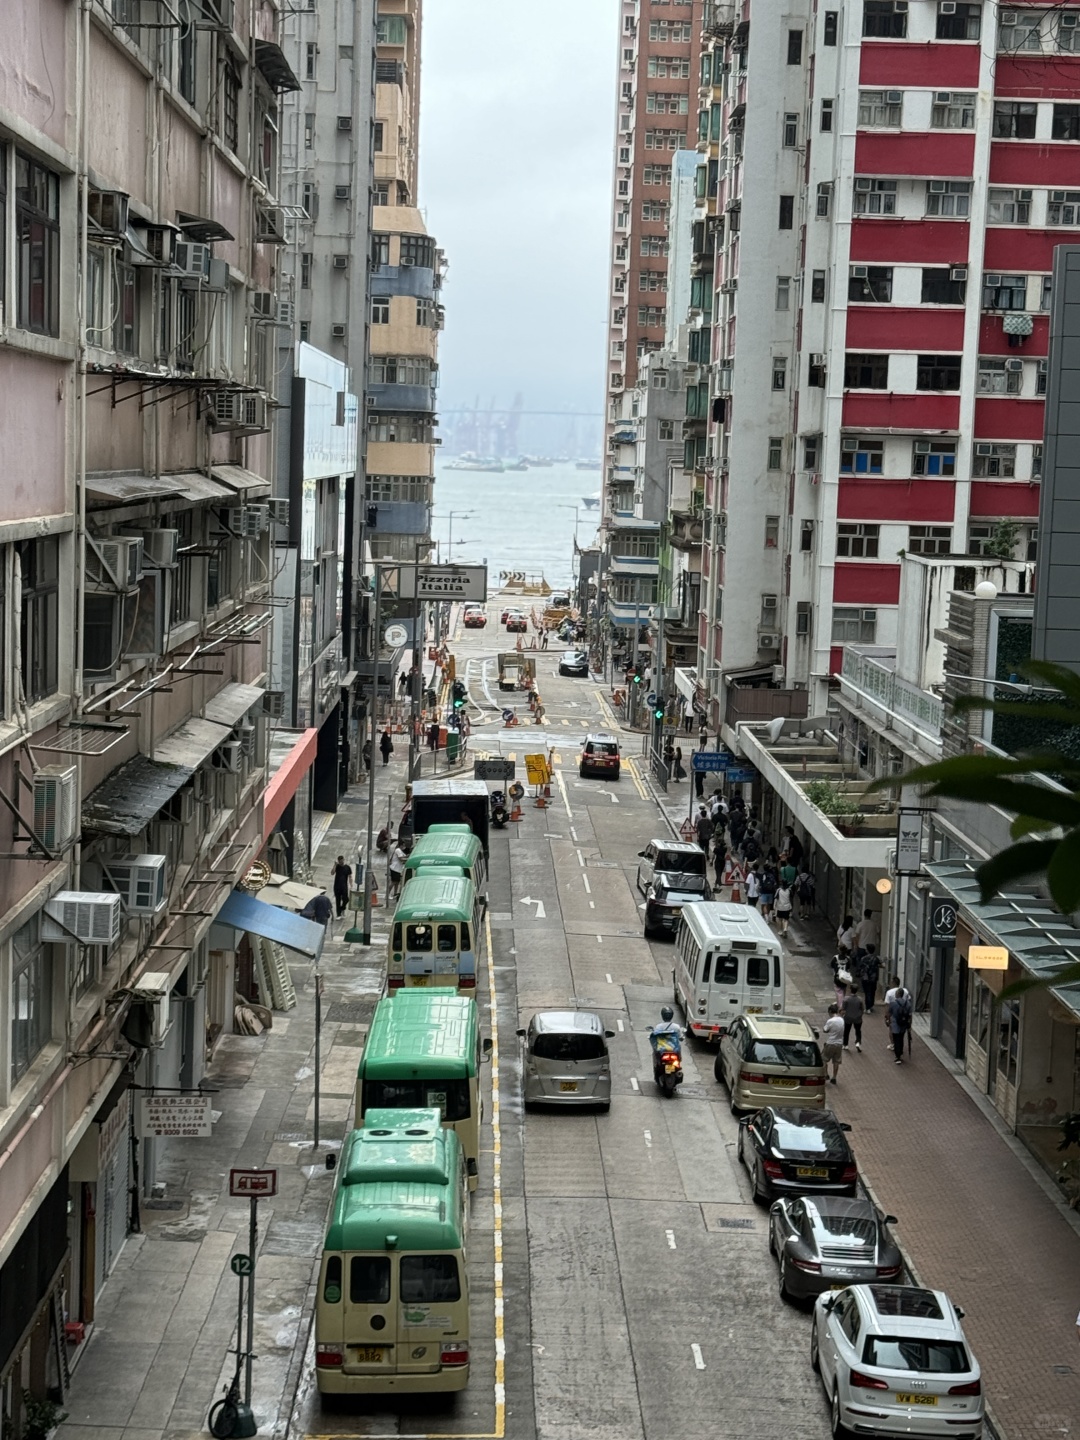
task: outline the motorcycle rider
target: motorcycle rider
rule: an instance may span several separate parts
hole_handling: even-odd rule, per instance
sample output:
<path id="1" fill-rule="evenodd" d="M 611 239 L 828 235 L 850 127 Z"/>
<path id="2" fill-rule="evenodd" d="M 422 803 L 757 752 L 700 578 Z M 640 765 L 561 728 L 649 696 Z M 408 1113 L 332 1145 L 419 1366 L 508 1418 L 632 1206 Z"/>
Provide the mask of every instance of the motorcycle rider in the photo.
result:
<path id="1" fill-rule="evenodd" d="M 661 1022 L 650 1029 L 650 1039 L 653 1050 L 653 1065 L 654 1079 L 659 1082 L 661 1067 L 661 1049 L 655 1044 L 658 1037 L 670 1037 L 676 1052 L 681 1054 L 682 1029 L 674 1020 L 674 1012 L 670 1006 L 665 1005 L 661 1010 Z"/>

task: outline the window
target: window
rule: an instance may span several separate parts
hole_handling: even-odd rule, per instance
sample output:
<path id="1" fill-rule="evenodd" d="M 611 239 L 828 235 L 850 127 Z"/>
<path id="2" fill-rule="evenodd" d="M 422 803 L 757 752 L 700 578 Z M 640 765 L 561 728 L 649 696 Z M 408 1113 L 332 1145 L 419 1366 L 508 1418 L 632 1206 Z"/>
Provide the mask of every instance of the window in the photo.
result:
<path id="1" fill-rule="evenodd" d="M 972 476 L 979 478 L 1006 478 L 1015 476 L 1016 444 L 1002 444 L 977 442 L 974 447 L 974 453 L 972 465 Z"/>
<path id="2" fill-rule="evenodd" d="M 798 601 L 796 606 L 795 629 L 796 636 L 808 637 L 812 631 L 812 603 L 807 601 Z M 812 528 L 810 534 L 812 542 Z"/>
<path id="3" fill-rule="evenodd" d="M 350 1261 L 350 1303 L 355 1304 L 388 1304 L 390 1299 L 391 1267 L 389 1256 L 351 1256 Z"/>
<path id="4" fill-rule="evenodd" d="M 940 40 L 979 40 L 981 33 L 981 0 L 956 0 L 947 6 L 939 1 L 936 28 L 936 38 Z"/>
<path id="5" fill-rule="evenodd" d="M 352 61 L 354 54 L 354 50 L 352 45 L 339 45 L 338 50 L 339 60 L 346 61 Z"/>
<path id="6" fill-rule="evenodd" d="M 969 215 L 972 183 L 968 181 L 954 181 L 932 180 L 927 182 L 926 214 L 936 216 L 965 217 Z"/>
<path id="7" fill-rule="evenodd" d="M 389 246 L 390 238 L 389 234 L 376 232 L 371 235 L 371 253 L 373 269 L 389 264 Z"/>
<path id="8" fill-rule="evenodd" d="M 836 553 L 838 557 L 859 558 L 876 558 L 878 555 L 880 526 L 873 524 L 850 524 L 840 523 L 837 530 Z"/>
<path id="9" fill-rule="evenodd" d="M 822 270 L 814 270 L 812 271 L 810 299 L 812 303 L 824 303 L 826 292 L 826 272 Z"/>
<path id="10" fill-rule="evenodd" d="M 778 597 L 774 594 L 761 594 L 760 627 L 766 629 L 777 629 Z"/>
<path id="11" fill-rule="evenodd" d="M 649 26 L 649 39 L 666 43 L 692 43 L 692 26 L 690 22 L 668 21 L 652 21 Z"/>
<path id="12" fill-rule="evenodd" d="M 307 344 L 310 340 L 310 321 L 299 321 L 299 340 Z"/>
<path id="13" fill-rule="evenodd" d="M 960 355 L 921 355 L 918 357 L 916 389 L 926 391 L 946 391 L 960 389 L 961 359 Z"/>
<path id="14" fill-rule="evenodd" d="M 366 498 L 372 502 L 388 502 L 430 503 L 432 484 L 431 478 L 427 476 L 381 476 L 376 475 L 368 477 L 366 484 Z"/>
<path id="15" fill-rule="evenodd" d="M 875 38 L 905 38 L 907 31 L 907 0 L 864 0 L 862 33 L 864 37 Z"/>
<path id="16" fill-rule="evenodd" d="M 111 271 L 111 254 L 98 246 L 90 245 L 87 250 L 85 284 L 85 325 L 88 344 L 104 347 L 108 344 L 105 339 L 106 317 L 111 323 L 112 297 Z M 105 298 L 106 285 L 108 286 L 109 298 L 107 304 Z"/>
<path id="17" fill-rule="evenodd" d="M 669 207 L 667 201 L 647 200 L 642 203 L 642 220 L 648 222 L 656 222 L 667 223 Z"/>
<path id="18" fill-rule="evenodd" d="M 803 469 L 813 472 L 818 471 L 821 451 L 821 434 L 817 434 L 804 437 L 803 444 Z"/>
<path id="19" fill-rule="evenodd" d="M 656 558 L 659 552 L 659 542 L 656 536 L 651 534 L 630 533 L 616 534 L 610 551 L 614 555 L 635 558 Z"/>
<path id="20" fill-rule="evenodd" d="M 813 519 L 806 518 L 801 521 L 800 530 L 800 543 L 799 548 L 801 553 L 812 553 L 814 546 L 814 529 L 815 523 Z"/>
<path id="21" fill-rule="evenodd" d="M 785 148 L 795 148 L 798 144 L 798 114 L 793 112 L 784 113 L 782 132 L 782 143 Z"/>
<path id="22" fill-rule="evenodd" d="M 666 292 L 667 286 L 667 276 L 665 271 L 643 270 L 639 272 L 639 291 Z"/>
<path id="23" fill-rule="evenodd" d="M 854 215 L 896 215 L 897 181 L 859 177 L 854 181 L 853 211 Z"/>
<path id="24" fill-rule="evenodd" d="M 779 545 L 779 537 L 780 517 L 776 515 L 769 515 L 765 516 L 764 545 L 765 549 L 776 549 Z"/>
<path id="25" fill-rule="evenodd" d="M 776 283 L 776 301 L 775 308 L 779 311 L 787 311 L 790 307 L 791 285 L 791 277 L 785 276 L 779 276 Z"/>
<path id="26" fill-rule="evenodd" d="M 1056 140 L 1080 140 L 1080 105 L 1074 104 L 1054 104 L 1053 109 L 1051 137 Z"/>
<path id="27" fill-rule="evenodd" d="M 407 42 L 407 30 L 405 17 L 401 15 L 380 15 L 377 20 L 376 44 L 381 45 L 404 46 Z"/>
<path id="28" fill-rule="evenodd" d="M 16 548 L 21 572 L 21 610 L 20 615 L 21 681 L 26 702 L 32 703 L 55 693 L 58 687 L 58 643 L 59 541 L 55 536 L 19 542 Z"/>
<path id="29" fill-rule="evenodd" d="M 1014 102 L 999 102 L 994 105 L 992 134 L 994 138 L 1034 138 L 1035 132 L 1037 107 L 1034 103 Z"/>
<path id="30" fill-rule="evenodd" d="M 786 389 L 786 381 L 787 359 L 783 356 L 774 356 L 772 362 L 772 390 L 777 391 L 782 391 Z"/>
<path id="31" fill-rule="evenodd" d="M 226 541 L 221 541 L 209 553 L 206 560 L 206 609 L 214 609 L 231 594 L 231 545 Z"/>
<path id="32" fill-rule="evenodd" d="M 848 296 L 849 302 L 864 303 L 889 303 L 892 297 L 893 267 L 872 266 L 853 266 L 850 271 Z"/>
<path id="33" fill-rule="evenodd" d="M 858 125 L 866 127 L 899 127 L 901 123 L 902 105 L 901 92 L 894 90 L 863 90 L 859 92 Z"/>
<path id="34" fill-rule="evenodd" d="M 1075 14 L 1059 9 L 1058 14 L 1055 37 L 1058 50 L 1076 53 L 1080 49 L 1080 32 Z"/>
<path id="35" fill-rule="evenodd" d="M 390 181 L 376 181 L 373 186 L 372 193 L 372 202 L 374 206 L 386 206 L 390 204 Z"/>
<path id="36" fill-rule="evenodd" d="M 794 195 L 780 195 L 779 200 L 779 208 L 778 229 L 789 230 L 793 228 L 794 210 Z"/>
<path id="37" fill-rule="evenodd" d="M 317 44 L 309 42 L 305 46 L 305 78 L 313 81 L 316 77 L 316 68 L 318 49 Z"/>
<path id="38" fill-rule="evenodd" d="M 838 12 L 834 10 L 824 12 L 823 42 L 825 46 L 836 46 L 838 38 Z"/>
<path id="39" fill-rule="evenodd" d="M 434 242 L 431 237 L 419 235 L 402 235 L 400 245 L 400 265 L 405 266 L 414 266 L 426 268 L 434 268 L 435 250 Z"/>
<path id="40" fill-rule="evenodd" d="M 783 437 L 773 436 L 768 439 L 767 468 L 771 471 L 777 471 L 783 469 Z"/>
<path id="41" fill-rule="evenodd" d="M 1040 295 L 1040 302 L 1039 307 L 1041 311 L 1047 311 L 1051 308 L 1052 294 L 1052 275 L 1044 275 L 1041 280 Z"/>
<path id="42" fill-rule="evenodd" d="M 850 389 L 888 389 L 888 354 L 849 353 L 845 355 L 844 387 Z"/>
<path id="43" fill-rule="evenodd" d="M 415 322 L 417 326 L 422 328 L 439 329 L 439 308 L 433 300 L 419 297 L 416 301 L 415 316 Z"/>
<path id="44" fill-rule="evenodd" d="M 222 75 L 221 115 L 222 123 L 222 139 L 227 148 L 236 153 L 238 149 L 239 139 L 239 121 L 240 99 L 242 84 L 240 71 L 235 60 L 231 56 L 227 56 L 224 63 Z M 311 120 L 313 129 L 314 116 L 306 116 L 304 121 Z M 305 145 L 309 138 L 305 129 Z"/>
<path id="45" fill-rule="evenodd" d="M 301 252 L 300 259 L 300 285 L 302 289 L 311 289 L 313 257 L 313 252 Z"/>
<path id="46" fill-rule="evenodd" d="M 651 150 L 674 151 L 682 147 L 686 138 L 684 130 L 674 129 L 660 129 L 650 130 L 646 129 L 645 134 L 645 150 Z"/>
<path id="47" fill-rule="evenodd" d="M 1037 362 L 1036 375 L 1036 383 L 1035 392 L 1037 396 L 1044 396 L 1047 392 L 1047 363 L 1046 359 L 1041 359 Z"/>
<path id="48" fill-rule="evenodd" d="M 178 369 L 189 371 L 194 370 L 194 357 L 197 343 L 196 336 L 198 325 L 197 294 L 193 291 L 181 288 L 176 293 L 176 332 L 175 363 Z"/>
<path id="49" fill-rule="evenodd" d="M 884 442 L 882 440 L 846 435 L 841 440 L 840 473 L 867 474 L 882 474 Z"/>
<path id="50" fill-rule="evenodd" d="M 931 127 L 949 129 L 974 128 L 975 120 L 975 105 L 976 97 L 974 92 L 936 92 L 931 113 Z"/>
<path id="51" fill-rule="evenodd" d="M 1049 192 L 1049 199 L 1046 222 L 1048 226 L 1074 226 L 1080 224 L 1080 191 L 1070 191 L 1059 190 Z"/>
<path id="52" fill-rule="evenodd" d="M 122 354 L 135 355 L 138 348 L 138 277 L 134 267 L 119 260 L 115 263 L 116 307 L 113 329 L 113 348 Z"/>
<path id="53" fill-rule="evenodd" d="M 826 369 L 824 353 L 811 353 L 808 360 L 807 384 L 815 388 L 824 388 L 826 383 Z"/>
<path id="54" fill-rule="evenodd" d="M 401 1305 L 421 1305 L 457 1302 L 461 1297 L 461 1291 L 457 1259 L 451 1254 L 424 1254 L 420 1255 L 402 1255 L 400 1262 L 399 1297 Z M 601 1058 L 589 1055 L 590 1059 Z"/>
<path id="55" fill-rule="evenodd" d="M 1032 446 L 1032 462 L 1031 475 L 1033 479 L 1041 476 L 1042 472 L 1043 446 L 1040 444 Z"/>
<path id="56" fill-rule="evenodd" d="M 690 60 L 685 58 L 658 56 L 649 57 L 647 73 L 650 78 L 690 78 Z M 633 60 L 633 51 L 625 52 L 630 58 L 630 64 Z M 701 82 L 707 84 L 708 80 Z"/>
<path id="57" fill-rule="evenodd" d="M 818 218 L 825 218 L 829 217 L 832 188 L 831 182 L 820 182 L 817 187 L 815 213 Z"/>
<path id="58" fill-rule="evenodd" d="M 1025 310 L 1027 301 L 1027 279 L 1026 275 L 986 273 L 984 277 L 984 284 L 982 308 L 990 310 Z"/>
<path id="59" fill-rule="evenodd" d="M 0 142 L 0 308 L 4 305 L 6 297 L 7 255 L 7 227 L 8 217 L 7 194 L 8 172 L 8 146 Z"/>
<path id="60" fill-rule="evenodd" d="M 652 388 L 666 389 L 668 380 L 668 371 L 661 369 L 654 369 L 650 371 Z"/>
<path id="61" fill-rule="evenodd" d="M 909 553 L 925 555 L 946 555 L 950 553 L 951 545 L 951 528 L 946 526 L 909 525 L 907 549 Z"/>
<path id="62" fill-rule="evenodd" d="M 674 422 L 671 420 L 660 420 L 658 423 L 657 436 L 659 441 L 670 441 L 674 440 Z"/>
<path id="63" fill-rule="evenodd" d="M 912 473 L 917 476 L 950 478 L 955 476 L 957 442 L 953 439 L 936 440 L 918 439 L 913 442 Z"/>
<path id="64" fill-rule="evenodd" d="M 646 96 L 646 114 L 670 114 L 675 115 L 688 113 L 688 95 L 676 92 L 648 92 Z"/>
<path id="65" fill-rule="evenodd" d="M 822 132 L 832 132 L 833 128 L 834 114 L 834 100 L 830 98 L 826 98 L 821 100 L 820 123 L 820 128 Z"/>
<path id="66" fill-rule="evenodd" d="M 51 1038 L 51 1014 L 52 1004 L 49 950 L 41 939 L 41 920 L 39 912 L 13 934 L 12 943 L 11 1038 L 11 1079 L 14 1084 L 27 1072 L 34 1060 Z"/>
<path id="67" fill-rule="evenodd" d="M 854 643 L 872 644 L 875 642 L 877 613 L 875 609 L 864 609 L 857 607 L 833 607 L 831 642 L 835 644 Z"/>
<path id="68" fill-rule="evenodd" d="M 1009 360 L 1003 357 L 980 357 L 978 361 L 977 382 L 978 393 L 989 394 L 1021 394 L 1023 362 L 1019 359 Z"/>
<path id="69" fill-rule="evenodd" d="M 642 177 L 642 184 L 651 185 L 666 187 L 670 186 L 672 170 L 671 165 L 655 164 L 643 166 Z"/>
<path id="70" fill-rule="evenodd" d="M 964 303 L 966 288 L 966 280 L 959 277 L 961 271 L 948 268 L 924 268 L 921 272 L 921 303 L 926 304 L 960 305 Z"/>
<path id="71" fill-rule="evenodd" d="M 1036 11 L 1015 10 L 1007 11 L 1003 5 L 1002 22 L 999 27 L 998 43 L 999 49 L 1014 53 L 1021 50 L 1036 51 L 1042 50 L 1042 41 L 1040 31 L 1041 14 Z M 1007 14 L 1010 24 L 1003 23 Z"/>
<path id="72" fill-rule="evenodd" d="M 789 29 L 787 37 L 787 64 L 792 65 L 799 65 L 802 61 L 803 39 L 803 30 Z"/>
<path id="73" fill-rule="evenodd" d="M 380 121 L 375 121 L 373 125 L 373 149 L 375 153 L 382 152 L 384 147 L 384 122 Z"/>
<path id="74" fill-rule="evenodd" d="M 434 382 L 435 371 L 432 361 L 426 357 L 408 356 L 373 356 L 370 360 L 368 370 L 369 382 L 375 384 L 395 384 L 421 386 L 431 386 Z"/>
<path id="75" fill-rule="evenodd" d="M 661 306 L 639 306 L 637 312 L 637 324 L 642 327 L 658 327 L 666 324 L 666 308 Z"/>
<path id="76" fill-rule="evenodd" d="M 18 326 L 36 333 L 55 336 L 59 334 L 59 279 L 60 263 L 59 176 L 17 151 L 15 161 L 15 221 L 17 256 Z"/>
<path id="77" fill-rule="evenodd" d="M 988 204 L 987 219 L 989 224 L 1027 224 L 1029 220 L 1032 190 L 1025 190 L 991 188 L 988 192 Z"/>
<path id="78" fill-rule="evenodd" d="M 390 297 L 373 297 L 371 303 L 371 323 L 376 325 L 389 324 L 390 320 Z"/>

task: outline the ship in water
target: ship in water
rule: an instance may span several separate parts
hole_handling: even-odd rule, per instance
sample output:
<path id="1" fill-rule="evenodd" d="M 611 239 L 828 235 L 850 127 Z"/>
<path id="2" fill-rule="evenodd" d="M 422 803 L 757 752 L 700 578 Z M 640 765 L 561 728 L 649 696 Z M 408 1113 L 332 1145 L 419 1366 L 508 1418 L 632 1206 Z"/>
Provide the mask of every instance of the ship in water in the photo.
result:
<path id="1" fill-rule="evenodd" d="M 601 497 L 599 492 L 581 497 L 582 504 L 589 509 L 594 509 L 599 507 Z"/>
<path id="2" fill-rule="evenodd" d="M 575 468 L 580 471 L 602 471 L 602 461 L 598 460 L 579 459 L 575 463 Z"/>
<path id="3" fill-rule="evenodd" d="M 502 473 L 505 468 L 503 461 L 494 457 L 483 457 L 467 452 L 446 466 L 446 470 L 492 473 Z"/>

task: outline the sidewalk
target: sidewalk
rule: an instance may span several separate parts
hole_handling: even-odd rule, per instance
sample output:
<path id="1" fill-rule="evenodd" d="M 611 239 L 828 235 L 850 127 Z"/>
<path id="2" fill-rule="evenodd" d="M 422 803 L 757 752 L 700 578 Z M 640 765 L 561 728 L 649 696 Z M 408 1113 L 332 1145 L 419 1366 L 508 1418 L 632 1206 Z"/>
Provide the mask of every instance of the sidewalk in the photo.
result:
<path id="1" fill-rule="evenodd" d="M 320 966 L 324 976 L 320 1150 L 312 1151 L 314 1013 L 313 966 L 290 963 L 299 1003 L 290 1012 L 275 1012 L 272 1029 L 260 1037 L 223 1036 L 206 1081 L 218 1089 L 213 1138 L 169 1142 L 158 1171 L 166 1186 L 164 1201 L 142 1202 L 143 1234 L 130 1237 L 98 1300 L 95 1324 L 74 1371 L 60 1440 L 181 1440 L 206 1434 L 206 1414 L 232 1374 L 238 1283 L 228 1267 L 231 1255 L 248 1251 L 248 1202 L 228 1199 L 228 1173 L 231 1166 L 276 1166 L 279 1195 L 259 1204 L 253 1406 L 261 1435 L 283 1433 L 303 1358 L 313 1300 L 313 1280 L 334 1178 L 323 1165 L 326 1152 L 338 1146 L 349 1123 L 358 1051 L 383 978 L 386 911 L 374 911 L 371 949 L 343 943 L 352 912 L 333 922 Z M 340 852 L 353 861 L 367 834 L 366 782 L 346 794 L 313 860 L 314 881 L 331 889 L 331 866 Z M 395 826 L 404 796 L 405 760 L 402 754 L 383 767 L 376 756 L 376 818 L 385 814 L 389 797 Z"/>

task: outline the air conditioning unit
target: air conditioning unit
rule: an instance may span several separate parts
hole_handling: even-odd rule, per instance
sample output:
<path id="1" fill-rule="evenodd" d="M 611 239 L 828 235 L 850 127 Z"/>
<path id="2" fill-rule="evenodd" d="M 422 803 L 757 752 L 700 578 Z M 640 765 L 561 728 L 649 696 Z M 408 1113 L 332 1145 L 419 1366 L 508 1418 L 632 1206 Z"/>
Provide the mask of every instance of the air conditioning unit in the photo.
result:
<path id="1" fill-rule="evenodd" d="M 121 910 L 121 897 L 114 893 L 60 891 L 46 902 L 42 922 L 41 937 L 46 943 L 83 944 L 111 946 L 118 940 L 120 932 Z"/>
<path id="2" fill-rule="evenodd" d="M 1024 367 L 1024 363 L 1022 359 L 1016 358 L 1007 358 L 1004 367 L 1007 372 L 1018 373 L 1022 372 Z"/>
<path id="3" fill-rule="evenodd" d="M 988 457 L 992 455 L 994 448 L 991 443 L 977 443 L 975 448 L 976 455 Z"/>
<path id="4" fill-rule="evenodd" d="M 171 266 L 178 233 L 174 227 L 150 225 L 146 228 L 144 240 L 147 249 L 157 264 L 165 267 Z"/>
<path id="5" fill-rule="evenodd" d="M 887 104 L 901 104 L 904 96 L 902 91 L 891 90 L 885 93 L 885 100 Z"/>
<path id="6" fill-rule="evenodd" d="M 948 104 L 952 102 L 952 92 L 942 91 L 934 93 L 934 103 L 943 104 Z"/>
<path id="7" fill-rule="evenodd" d="M 140 1002 L 149 1008 L 151 1019 L 149 1037 L 151 1046 L 160 1046 L 164 1041 L 170 1027 L 170 1000 L 169 977 L 166 972 L 145 972 L 132 992 L 135 1001 Z"/>
<path id="8" fill-rule="evenodd" d="M 760 650 L 772 650 L 779 648 L 779 638 L 778 634 L 771 632 L 759 632 L 758 639 L 758 646 Z"/>
<path id="9" fill-rule="evenodd" d="M 227 294 L 229 290 L 229 266 L 226 260 L 210 256 L 207 276 L 204 288 L 208 293 Z"/>
<path id="10" fill-rule="evenodd" d="M 126 912 L 142 915 L 157 915 L 165 906 L 167 898 L 166 889 L 167 857 L 163 854 L 142 854 L 104 861 L 103 865 L 107 875 L 119 895 Z"/>
<path id="11" fill-rule="evenodd" d="M 332 264 L 334 269 L 339 270 L 347 270 L 349 259 L 348 255 L 339 253 L 333 256 Z"/>
<path id="12" fill-rule="evenodd" d="M 342 339 L 346 338 L 347 330 L 346 324 L 342 323 L 336 323 L 331 326 L 331 334 L 334 339 Z"/>
<path id="13" fill-rule="evenodd" d="M 810 366 L 816 368 L 822 368 L 825 364 L 825 353 L 811 353 L 810 358 Z"/>
<path id="14" fill-rule="evenodd" d="M 285 710 L 285 695 L 283 690 L 265 690 L 263 697 L 263 714 L 271 718 L 278 719 L 284 718 Z"/>
<path id="15" fill-rule="evenodd" d="M 927 440 L 916 440 L 914 448 L 916 454 L 927 454 L 931 453 L 931 442 Z"/>
<path id="16" fill-rule="evenodd" d="M 351 132 L 353 127 L 353 120 L 351 115 L 339 115 L 337 118 L 337 130 L 340 132 Z"/>
<path id="17" fill-rule="evenodd" d="M 101 190 L 90 188 L 87 195 L 87 207 L 88 217 L 95 227 L 97 232 L 118 240 L 125 239 L 129 219 L 128 210 L 129 197 L 126 193 L 118 190 Z"/>
<path id="18" fill-rule="evenodd" d="M 236 774 L 241 771 L 243 754 L 241 742 L 237 740 L 230 740 L 225 742 L 213 753 L 212 762 L 214 768 Z"/>
<path id="19" fill-rule="evenodd" d="M 277 320 L 279 325 L 290 327 L 294 324 L 295 316 L 295 306 L 293 301 L 283 300 L 279 302 L 277 312 Z"/>
<path id="20" fill-rule="evenodd" d="M 288 525 L 290 517 L 290 499 L 272 499 L 267 502 L 268 517 L 271 523 L 283 525 Z"/>
<path id="21" fill-rule="evenodd" d="M 1059 13 L 1058 24 L 1059 29 L 1073 29 L 1077 28 L 1080 17 L 1076 12 L 1070 13 Z"/>
<path id="22" fill-rule="evenodd" d="M 868 623 L 875 623 L 877 619 L 877 613 L 876 609 L 863 609 L 861 612 L 861 621 Z"/>
<path id="23" fill-rule="evenodd" d="M 257 538 L 265 527 L 266 507 L 254 506 L 236 507 L 224 511 L 225 522 L 232 534 L 245 538 Z"/>
<path id="24" fill-rule="evenodd" d="M 88 575 L 88 585 L 126 592 L 136 588 L 142 576 L 143 546 L 143 537 L 88 538 L 88 552 L 89 569 L 96 571 L 96 575 Z"/>
<path id="25" fill-rule="evenodd" d="M 956 12 L 956 0 L 940 0 L 939 9 L 939 14 L 944 15 L 954 15 Z"/>
<path id="26" fill-rule="evenodd" d="M 854 184 L 854 188 L 859 191 L 868 191 L 872 189 L 873 180 L 869 177 L 856 177 Z"/>
<path id="27" fill-rule="evenodd" d="M 950 268 L 950 281 L 966 281 L 968 278 L 968 266 L 961 266 Z"/>
<path id="28" fill-rule="evenodd" d="M 373 395 L 368 395 L 366 398 L 366 407 L 369 411 L 373 411 L 378 402 L 378 397 Z M 374 420 L 378 418 L 376 415 L 369 415 L 369 420 Z"/>
<path id="29" fill-rule="evenodd" d="M 1018 12 L 1013 11 L 1009 12 L 1001 12 L 999 18 L 999 22 L 1002 27 L 1015 27 L 1018 23 Z"/>
<path id="30" fill-rule="evenodd" d="M 984 285 L 991 288 L 998 288 L 1001 284 L 1001 275 L 997 274 L 987 273 L 984 277 Z"/>
<path id="31" fill-rule="evenodd" d="M 176 529 L 159 529 L 146 532 L 143 537 L 144 545 L 144 552 L 146 559 L 159 568 L 170 567 L 177 564 L 180 531 Z"/>
<path id="32" fill-rule="evenodd" d="M 894 13 L 908 13 L 908 0 L 894 0 Z"/>
<path id="33" fill-rule="evenodd" d="M 262 395 L 237 391 L 214 390 L 209 397 L 211 423 L 217 428 L 262 431 L 269 429 L 266 401 Z"/>
<path id="34" fill-rule="evenodd" d="M 173 248 L 172 268 L 187 276 L 202 278 L 208 274 L 209 269 L 210 253 L 208 245 L 189 241 L 178 241 Z"/>
<path id="35" fill-rule="evenodd" d="M 245 526 L 253 527 L 258 526 L 257 530 L 251 529 L 245 529 L 245 535 L 261 534 L 269 528 L 270 520 L 268 503 L 263 503 L 245 506 Z"/>
<path id="36" fill-rule="evenodd" d="M 335 200 L 343 202 L 348 202 L 351 198 L 351 186 L 347 184 L 335 186 Z"/>
<path id="37" fill-rule="evenodd" d="M 33 831 L 50 853 L 57 854 L 73 844 L 77 833 L 78 798 L 78 772 L 75 766 L 52 765 L 43 767 L 33 776 Z"/>
<path id="38" fill-rule="evenodd" d="M 943 180 L 929 180 L 928 185 L 930 193 L 946 193 L 947 189 L 947 182 Z"/>
<path id="39" fill-rule="evenodd" d="M 238 737 L 241 748 L 242 754 L 250 758 L 255 754 L 256 726 L 250 722 L 242 722 L 238 728 Z"/>
<path id="40" fill-rule="evenodd" d="M 256 203 L 256 243 L 286 244 L 285 223 L 285 213 L 281 207 Z"/>

